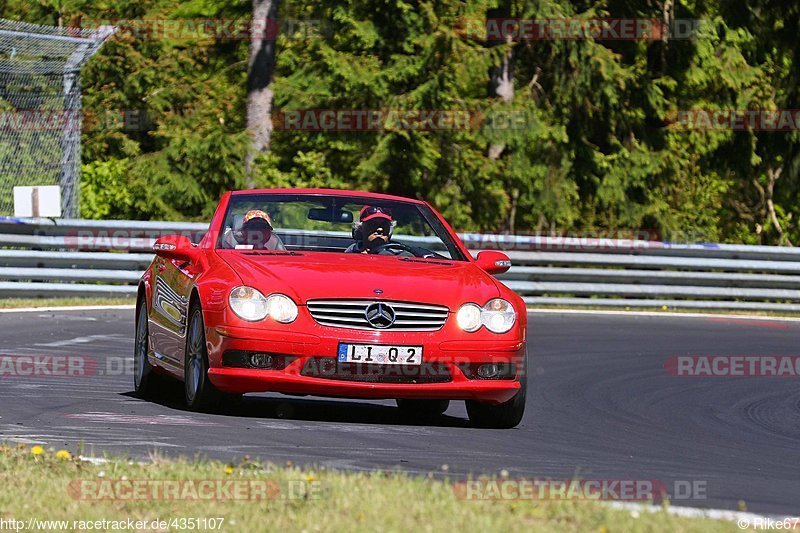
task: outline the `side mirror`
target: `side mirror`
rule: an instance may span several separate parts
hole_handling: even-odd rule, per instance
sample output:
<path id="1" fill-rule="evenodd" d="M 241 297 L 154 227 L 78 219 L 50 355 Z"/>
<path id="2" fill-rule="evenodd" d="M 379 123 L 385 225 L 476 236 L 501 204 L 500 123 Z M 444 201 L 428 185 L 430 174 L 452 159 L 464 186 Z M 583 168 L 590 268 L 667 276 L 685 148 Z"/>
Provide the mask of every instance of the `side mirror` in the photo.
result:
<path id="1" fill-rule="evenodd" d="M 153 250 L 158 256 L 172 260 L 195 261 L 199 252 L 199 248 L 192 244 L 188 237 L 181 235 L 168 235 L 157 239 L 153 246 Z"/>
<path id="2" fill-rule="evenodd" d="M 511 262 L 508 256 L 502 252 L 494 251 L 483 251 L 478 253 L 476 259 L 478 266 L 488 273 L 493 275 L 507 272 L 511 266 Z"/>

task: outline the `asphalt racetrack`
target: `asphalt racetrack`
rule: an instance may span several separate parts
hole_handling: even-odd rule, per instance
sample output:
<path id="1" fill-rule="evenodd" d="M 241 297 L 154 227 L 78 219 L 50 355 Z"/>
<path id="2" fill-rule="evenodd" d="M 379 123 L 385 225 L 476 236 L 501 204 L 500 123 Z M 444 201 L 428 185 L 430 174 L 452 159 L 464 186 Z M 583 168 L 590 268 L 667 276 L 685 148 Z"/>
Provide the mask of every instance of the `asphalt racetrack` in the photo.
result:
<path id="1" fill-rule="evenodd" d="M 684 500 L 673 494 L 672 505 L 736 510 L 743 500 L 749 512 L 795 516 L 800 515 L 800 380 L 796 377 L 675 377 L 664 368 L 675 355 L 797 355 L 800 322 L 702 317 L 661 317 L 558 313 L 531 313 L 529 338 L 530 370 L 528 409 L 521 425 L 514 430 L 482 430 L 469 427 L 463 402 L 453 402 L 444 417 L 422 425 L 401 418 L 392 401 L 354 401 L 267 395 L 247 396 L 243 405 L 231 415 L 203 415 L 182 410 L 179 387 L 160 404 L 139 400 L 132 395 L 133 310 L 82 310 L 0 314 L 0 354 L 11 356 L 67 355 L 85 361 L 84 377 L 14 375 L 0 367 L 0 440 L 48 445 L 97 456 L 109 452 L 143 458 L 156 449 L 167 455 L 202 456 L 230 461 L 247 455 L 278 463 L 312 464 L 341 469 L 394 469 L 459 477 L 472 473 L 497 476 L 504 469 L 513 477 L 550 477 L 558 479 L 659 480 L 667 487 L 695 487 Z"/>

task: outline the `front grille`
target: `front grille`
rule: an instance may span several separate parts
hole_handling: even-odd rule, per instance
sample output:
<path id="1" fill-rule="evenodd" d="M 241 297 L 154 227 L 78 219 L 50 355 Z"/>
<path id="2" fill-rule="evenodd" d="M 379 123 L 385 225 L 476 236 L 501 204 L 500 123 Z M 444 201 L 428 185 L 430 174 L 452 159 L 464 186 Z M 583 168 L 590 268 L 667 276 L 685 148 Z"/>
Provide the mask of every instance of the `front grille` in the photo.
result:
<path id="1" fill-rule="evenodd" d="M 307 360 L 301 372 L 302 376 L 345 381 L 394 384 L 418 384 L 450 382 L 452 378 L 448 365 L 441 363 L 424 363 L 420 365 L 381 365 L 362 363 L 340 363 L 335 358 L 323 357 L 314 357 Z"/>
<path id="2" fill-rule="evenodd" d="M 322 325 L 356 329 L 370 330 L 381 329 L 392 331 L 434 331 L 440 329 L 447 319 L 449 311 L 448 307 L 404 302 L 368 300 L 312 300 L 307 302 L 308 309 L 315 321 Z M 376 328 L 367 321 L 366 314 L 367 307 L 378 303 L 391 307 L 395 314 L 395 322 L 387 328 Z"/>

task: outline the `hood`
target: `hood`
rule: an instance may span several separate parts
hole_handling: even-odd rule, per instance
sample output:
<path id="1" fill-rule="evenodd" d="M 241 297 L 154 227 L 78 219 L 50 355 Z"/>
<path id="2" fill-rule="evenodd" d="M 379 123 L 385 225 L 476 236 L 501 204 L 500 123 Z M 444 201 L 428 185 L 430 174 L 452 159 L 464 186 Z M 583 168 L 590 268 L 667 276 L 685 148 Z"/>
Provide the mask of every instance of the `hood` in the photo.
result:
<path id="1" fill-rule="evenodd" d="M 303 306 L 310 299 L 374 298 L 446 305 L 454 310 L 463 303 L 470 301 L 483 305 L 489 299 L 499 296 L 499 290 L 492 277 L 471 262 L 417 260 L 410 258 L 357 254 L 345 254 L 318 252 L 299 252 L 295 255 L 223 250 L 217 254 L 239 275 L 244 284 L 259 289 L 262 293 L 283 292 Z"/>

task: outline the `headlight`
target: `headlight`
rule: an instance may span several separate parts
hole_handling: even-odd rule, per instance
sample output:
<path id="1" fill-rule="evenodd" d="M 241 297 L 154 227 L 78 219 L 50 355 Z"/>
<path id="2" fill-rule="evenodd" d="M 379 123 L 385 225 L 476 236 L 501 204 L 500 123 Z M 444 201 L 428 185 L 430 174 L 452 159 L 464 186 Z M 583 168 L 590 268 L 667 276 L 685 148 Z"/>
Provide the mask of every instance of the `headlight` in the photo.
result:
<path id="1" fill-rule="evenodd" d="M 251 287 L 241 286 L 236 288 L 230 293 L 229 302 L 231 308 L 237 316 L 247 321 L 259 321 L 264 319 L 268 314 L 267 300 L 262 293 Z"/>
<path id="2" fill-rule="evenodd" d="M 461 306 L 457 313 L 456 318 L 458 326 L 463 330 L 467 332 L 473 332 L 478 330 L 481 326 L 481 310 L 476 304 L 468 303 Z"/>
<path id="3" fill-rule="evenodd" d="M 481 308 L 472 303 L 468 303 L 461 306 L 457 313 L 456 318 L 458 326 L 464 331 L 469 332 L 475 332 L 483 325 L 490 331 L 494 333 L 506 333 L 512 328 L 516 321 L 516 313 L 513 307 L 508 301 L 498 298 L 490 301 Z"/>
<path id="4" fill-rule="evenodd" d="M 298 317 L 298 309 L 296 305 L 289 297 L 278 293 L 265 297 L 261 292 L 254 288 L 246 286 L 241 286 L 234 289 L 229 296 L 229 305 L 236 315 L 245 320 L 254 322 L 262 320 L 269 316 L 280 323 L 291 323 Z"/>
<path id="5" fill-rule="evenodd" d="M 266 301 L 267 314 L 273 319 L 282 323 L 291 323 L 298 317 L 298 309 L 296 304 L 288 297 L 282 294 L 278 294 L 276 293 L 269 296 Z"/>
<path id="6" fill-rule="evenodd" d="M 481 311 L 481 321 L 488 329 L 494 333 L 504 333 L 510 330 L 513 326 L 516 320 L 516 313 L 513 307 L 508 301 L 498 298 L 489 301 Z"/>

